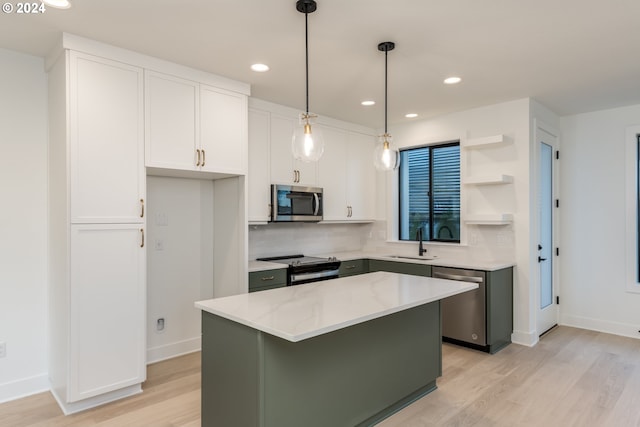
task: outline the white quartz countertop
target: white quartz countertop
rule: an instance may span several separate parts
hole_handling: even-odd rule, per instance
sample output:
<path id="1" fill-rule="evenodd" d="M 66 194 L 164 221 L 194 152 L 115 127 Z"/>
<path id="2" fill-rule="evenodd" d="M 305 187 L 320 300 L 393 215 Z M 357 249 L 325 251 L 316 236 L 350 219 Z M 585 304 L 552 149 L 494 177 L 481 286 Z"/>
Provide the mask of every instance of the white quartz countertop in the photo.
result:
<path id="1" fill-rule="evenodd" d="M 292 342 L 296 342 L 445 298 L 463 292 L 475 289 L 479 286 L 472 283 L 384 272 L 376 272 L 349 277 L 220 298 L 196 302 L 195 306 L 202 310 L 284 339 Z"/>
<path id="2" fill-rule="evenodd" d="M 250 260 L 248 263 L 248 272 L 265 271 L 269 270 L 284 269 L 288 267 L 286 264 L 281 263 L 277 263 L 264 261 Z"/>

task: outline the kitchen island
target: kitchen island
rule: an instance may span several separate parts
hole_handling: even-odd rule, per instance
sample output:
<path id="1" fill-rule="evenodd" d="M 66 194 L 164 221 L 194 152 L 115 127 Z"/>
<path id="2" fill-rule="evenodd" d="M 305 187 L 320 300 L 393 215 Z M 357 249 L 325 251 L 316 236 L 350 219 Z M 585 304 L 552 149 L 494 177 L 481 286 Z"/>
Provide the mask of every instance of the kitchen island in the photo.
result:
<path id="1" fill-rule="evenodd" d="M 385 272 L 377 272 L 333 280 L 197 302 L 196 307 L 202 310 L 202 426 L 311 427 L 372 425 L 436 388 L 436 378 L 441 375 L 440 299 L 477 288 L 477 284 Z"/>

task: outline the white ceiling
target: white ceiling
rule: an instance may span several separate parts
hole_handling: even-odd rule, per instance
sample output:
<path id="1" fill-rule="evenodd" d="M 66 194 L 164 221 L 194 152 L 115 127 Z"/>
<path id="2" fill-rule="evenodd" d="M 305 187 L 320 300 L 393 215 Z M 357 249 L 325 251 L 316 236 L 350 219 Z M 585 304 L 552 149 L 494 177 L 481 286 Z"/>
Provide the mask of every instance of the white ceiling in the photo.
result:
<path id="1" fill-rule="evenodd" d="M 318 0 L 318 10 L 309 16 L 310 60 L 310 111 L 375 128 L 383 126 L 384 54 L 376 49 L 379 42 L 394 41 L 397 47 L 389 53 L 389 124 L 406 122 L 405 113 L 414 111 L 422 119 L 474 107 L 531 96 L 559 114 L 564 115 L 640 103 L 640 0 Z M 304 15 L 296 11 L 294 0 L 75 0 L 71 10 L 49 9 L 41 15 L 0 14 L 0 47 L 45 57 L 64 31 L 250 83 L 255 97 L 304 110 Z M 248 70 L 255 61 L 269 64 L 271 71 L 260 74 Z M 442 84 L 443 78 L 452 75 L 463 77 L 462 83 L 451 86 Z M 364 108 L 359 103 L 365 99 L 376 99 L 377 105 Z"/>

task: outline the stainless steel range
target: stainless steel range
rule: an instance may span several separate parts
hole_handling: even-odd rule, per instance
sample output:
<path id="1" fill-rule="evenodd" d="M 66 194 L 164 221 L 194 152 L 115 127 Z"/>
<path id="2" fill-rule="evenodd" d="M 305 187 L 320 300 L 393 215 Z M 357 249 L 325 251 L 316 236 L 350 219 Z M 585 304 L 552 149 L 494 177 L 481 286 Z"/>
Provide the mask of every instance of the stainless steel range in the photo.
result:
<path id="1" fill-rule="evenodd" d="M 319 257 L 310 257 L 299 254 L 297 255 L 290 255 L 274 257 L 258 258 L 257 261 L 266 261 L 285 264 L 288 265 L 287 272 L 287 286 L 297 285 L 336 278 L 339 276 L 339 269 L 341 262 L 334 257 L 323 258 Z"/>

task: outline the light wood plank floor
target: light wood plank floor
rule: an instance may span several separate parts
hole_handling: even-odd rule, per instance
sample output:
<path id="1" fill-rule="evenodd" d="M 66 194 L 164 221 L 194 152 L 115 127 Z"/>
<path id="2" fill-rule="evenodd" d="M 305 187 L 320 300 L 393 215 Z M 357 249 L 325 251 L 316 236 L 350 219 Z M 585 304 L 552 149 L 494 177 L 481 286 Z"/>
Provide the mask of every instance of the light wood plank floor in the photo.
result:
<path id="1" fill-rule="evenodd" d="M 547 334 L 535 348 L 529 348 L 512 344 L 493 356 L 446 344 L 443 348 L 443 376 L 438 379 L 438 389 L 381 423 L 379 427 L 470 426 L 513 426 L 640 427 L 640 340 L 565 327 L 559 327 Z M 143 394 L 65 418 L 48 392 L 0 405 L 0 427 L 114 426 L 195 427 L 200 425 L 200 354 L 196 353 L 149 366 Z"/>

